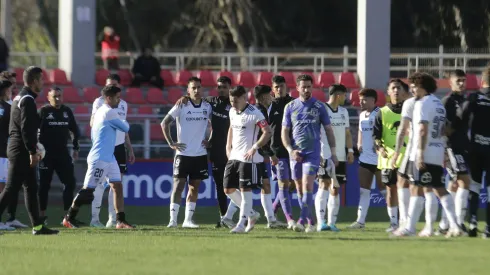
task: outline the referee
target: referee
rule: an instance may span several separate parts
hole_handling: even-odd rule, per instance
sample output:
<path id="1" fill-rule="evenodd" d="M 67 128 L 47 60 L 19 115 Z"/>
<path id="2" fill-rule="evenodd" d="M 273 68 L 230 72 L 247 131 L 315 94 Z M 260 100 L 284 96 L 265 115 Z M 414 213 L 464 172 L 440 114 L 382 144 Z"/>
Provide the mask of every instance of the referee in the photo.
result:
<path id="1" fill-rule="evenodd" d="M 47 216 L 45 216 L 48 203 L 48 199 L 53 173 L 55 170 L 64 187 L 63 192 L 63 203 L 65 213 L 69 209 L 72 203 L 73 199 L 76 182 L 74 174 L 74 168 L 73 161 L 76 161 L 78 157 L 80 132 L 71 109 L 63 104 L 62 90 L 57 87 L 53 87 L 48 93 L 49 104 L 42 107 L 38 111 L 40 119 L 39 140 L 44 146 L 46 151 L 46 155 L 39 165 L 40 184 L 39 193 L 41 216 L 43 216 L 46 225 Z M 73 153 L 71 156 L 66 142 L 72 139 L 73 145 Z"/>
<path id="2" fill-rule="evenodd" d="M 8 178 L 6 186 L 0 196 L 0 216 L 8 205 L 13 195 L 17 195 L 20 188 L 23 184 L 27 210 L 33 227 L 33 235 L 48 235 L 60 233 L 59 231 L 49 229 L 43 225 L 39 217 L 39 210 L 37 192 L 37 182 L 36 167 L 39 161 L 39 156 L 37 153 L 37 135 L 39 124 L 39 119 L 36 108 L 35 99 L 41 91 L 43 85 L 42 74 L 42 68 L 31 66 L 24 71 L 23 78 L 25 86 L 14 99 L 12 106 L 9 130 L 10 134 L 10 138 L 7 150 L 9 162 Z"/>

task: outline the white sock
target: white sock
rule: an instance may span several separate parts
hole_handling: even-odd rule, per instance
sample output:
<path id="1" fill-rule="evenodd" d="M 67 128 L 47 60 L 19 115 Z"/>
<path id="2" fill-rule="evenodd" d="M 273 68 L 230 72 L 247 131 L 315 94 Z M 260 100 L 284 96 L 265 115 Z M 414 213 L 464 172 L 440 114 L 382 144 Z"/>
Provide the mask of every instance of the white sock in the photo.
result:
<path id="1" fill-rule="evenodd" d="M 180 205 L 175 203 L 171 203 L 170 206 L 170 221 L 174 221 L 177 222 L 177 219 L 179 211 Z"/>
<path id="2" fill-rule="evenodd" d="M 114 204 L 114 193 L 112 189 L 113 188 L 109 188 L 108 201 L 108 209 L 109 221 L 116 221 L 116 212 Z"/>
<path id="3" fill-rule="evenodd" d="M 226 195 L 230 198 L 230 202 L 227 209 L 227 212 L 226 212 L 224 217 L 227 219 L 233 219 L 233 217 L 236 212 L 241 205 L 242 201 L 242 196 L 240 191 L 238 190 L 236 190 L 232 193 Z"/>
<path id="4" fill-rule="evenodd" d="M 405 228 L 411 232 L 415 232 L 416 230 L 416 225 L 419 220 L 421 214 L 424 207 L 424 198 L 420 196 L 411 196 L 408 211 L 408 217 L 407 222 L 405 226 Z"/>
<path id="5" fill-rule="evenodd" d="M 325 218 L 325 213 L 327 204 L 328 192 L 321 188 L 319 188 L 316 194 L 314 204 L 315 202 L 315 211 L 317 220 L 317 224 L 320 225 L 324 222 Z"/>
<path id="6" fill-rule="evenodd" d="M 439 223 L 439 228 L 444 229 L 448 229 L 449 227 L 449 225 L 445 210 L 443 209 L 442 208 L 441 215 L 441 219 Z"/>
<path id="7" fill-rule="evenodd" d="M 328 225 L 335 225 L 336 223 L 337 218 L 340 206 L 340 200 L 339 195 L 335 196 L 331 194 L 329 195 L 328 204 Z"/>
<path id="8" fill-rule="evenodd" d="M 425 221 L 426 223 L 425 228 L 432 232 L 433 230 L 433 225 L 436 219 L 438 211 L 438 203 L 436 195 L 432 192 L 427 192 L 429 193 L 425 193 Z"/>
<path id="9" fill-rule="evenodd" d="M 455 211 L 458 225 L 464 224 L 466 211 L 467 211 L 467 201 L 468 203 L 469 190 L 462 188 L 458 188 L 455 198 Z"/>
<path id="10" fill-rule="evenodd" d="M 390 224 L 394 225 L 398 225 L 398 206 L 393 206 L 395 207 L 387 207 L 387 211 L 390 219 Z"/>
<path id="11" fill-rule="evenodd" d="M 186 221 L 191 222 L 193 217 L 194 211 L 195 213 L 196 203 L 194 202 L 188 202 L 186 203 L 185 214 L 185 218 L 184 222 Z"/>
<path id="12" fill-rule="evenodd" d="M 450 228 L 457 228 L 458 226 L 456 220 L 455 210 L 454 201 L 451 195 L 449 194 L 440 198 L 440 200 L 446 214 L 449 224 Z"/>
<path id="13" fill-rule="evenodd" d="M 241 192 L 242 198 L 240 208 L 240 217 L 239 222 L 237 226 L 244 228 L 248 218 L 249 217 L 252 210 L 252 195 L 253 195 L 251 191 L 247 191 L 249 192 Z"/>
<path id="14" fill-rule="evenodd" d="M 410 193 L 409 188 L 399 188 L 397 189 L 398 197 L 398 201 L 400 216 L 400 224 L 404 224 L 406 222 L 408 213 L 408 209 L 410 198 Z"/>
<path id="15" fill-rule="evenodd" d="M 361 188 L 360 189 L 360 195 L 359 206 L 357 216 L 357 222 L 363 224 L 365 223 L 365 221 L 369 207 L 370 203 L 370 195 L 371 191 L 367 189 Z"/>
<path id="16" fill-rule="evenodd" d="M 99 221 L 100 207 L 101 209 L 102 200 L 105 187 L 101 184 L 98 184 L 93 192 L 94 198 L 92 202 L 92 216 L 91 220 L 92 222 Z"/>
<path id="17" fill-rule="evenodd" d="M 272 199 L 271 194 L 265 194 L 261 193 L 261 202 L 268 222 L 275 222 L 276 220 L 273 209 L 272 203 Z"/>

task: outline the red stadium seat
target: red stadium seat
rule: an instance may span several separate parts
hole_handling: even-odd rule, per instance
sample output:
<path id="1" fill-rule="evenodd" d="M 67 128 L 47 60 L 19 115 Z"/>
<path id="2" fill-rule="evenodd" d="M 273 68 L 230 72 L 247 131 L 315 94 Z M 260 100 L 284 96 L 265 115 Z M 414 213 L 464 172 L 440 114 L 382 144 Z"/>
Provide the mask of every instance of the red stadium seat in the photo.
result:
<path id="1" fill-rule="evenodd" d="M 335 84 L 336 83 L 334 74 L 331 72 L 323 72 L 319 74 L 317 82 L 320 87 L 323 88 L 327 88 L 333 84 Z"/>
<path id="2" fill-rule="evenodd" d="M 198 71 L 197 75 L 201 80 L 201 85 L 204 87 L 215 87 L 216 85 L 213 74 L 211 71 L 208 70 Z"/>
<path id="3" fill-rule="evenodd" d="M 160 75 L 161 77 L 164 81 L 164 86 L 169 87 L 176 86 L 176 84 L 173 76 L 171 72 L 172 71 L 166 70 L 161 70 Z"/>
<path id="4" fill-rule="evenodd" d="M 100 90 L 96 87 L 87 87 L 83 88 L 83 96 L 85 100 L 85 102 L 92 103 L 96 100 L 95 99 L 101 96 L 101 94 Z"/>
<path id="5" fill-rule="evenodd" d="M 376 106 L 380 107 L 380 108 L 385 106 L 386 104 L 386 97 L 385 93 L 381 90 L 376 90 L 377 94 L 377 97 Z"/>
<path id="6" fill-rule="evenodd" d="M 248 103 L 254 105 L 256 104 L 256 101 L 254 95 L 254 91 L 252 90 L 251 89 L 248 93 Z"/>
<path id="7" fill-rule="evenodd" d="M 168 91 L 167 101 L 171 104 L 174 105 L 181 96 L 182 98 L 183 93 L 181 89 L 179 88 L 170 88 Z"/>
<path id="8" fill-rule="evenodd" d="M 98 69 L 96 73 L 96 84 L 100 86 L 105 86 L 107 76 L 111 73 L 108 70 L 104 69 Z"/>
<path id="9" fill-rule="evenodd" d="M 84 132 L 86 137 L 90 138 L 91 136 L 91 129 L 90 124 L 87 124 L 85 127 L 85 128 Z"/>
<path id="10" fill-rule="evenodd" d="M 49 72 L 47 69 L 43 69 L 42 72 L 43 77 L 44 85 L 51 85 L 52 83 L 52 81 L 50 81 Z"/>
<path id="11" fill-rule="evenodd" d="M 326 102 L 327 100 L 327 98 L 325 92 L 322 90 L 316 89 L 312 91 L 312 96 L 318 100 L 322 102 Z"/>
<path id="12" fill-rule="evenodd" d="M 22 68 L 14 68 L 14 72 L 16 73 L 16 79 L 17 85 L 21 85 L 22 87 L 23 83 L 23 75 L 24 69 Z"/>
<path id="13" fill-rule="evenodd" d="M 90 111 L 88 106 L 84 105 L 77 105 L 74 110 L 74 113 L 75 115 L 80 114 L 90 114 Z"/>
<path id="14" fill-rule="evenodd" d="M 154 141 L 163 141 L 165 140 L 161 127 L 159 123 L 152 123 L 150 127 L 150 140 Z"/>
<path id="15" fill-rule="evenodd" d="M 221 71 L 219 72 L 218 73 L 217 78 L 222 77 L 220 76 L 225 76 L 231 79 L 232 85 L 233 86 L 235 86 L 235 81 L 233 73 L 228 71 Z"/>
<path id="16" fill-rule="evenodd" d="M 125 100 L 129 103 L 134 104 L 143 104 L 147 103 L 143 96 L 143 95 L 142 91 L 138 88 L 136 88 L 130 87 L 132 88 L 128 88 L 125 96 Z"/>
<path id="17" fill-rule="evenodd" d="M 64 102 L 69 103 L 83 103 L 84 101 L 82 97 L 81 97 L 77 88 L 71 87 L 65 87 L 63 90 L 63 98 Z"/>
<path id="18" fill-rule="evenodd" d="M 154 114 L 153 109 L 151 106 L 145 105 L 147 106 L 140 106 L 138 109 L 138 114 L 143 115 L 150 115 Z"/>
<path id="19" fill-rule="evenodd" d="M 237 85 L 240 85 L 245 87 L 246 88 L 251 88 L 256 86 L 255 78 L 253 74 L 250 72 L 246 71 L 242 71 L 241 73 L 240 71 L 237 77 Z"/>
<path id="20" fill-rule="evenodd" d="M 131 84 L 133 78 L 131 73 L 130 70 L 126 69 L 120 69 L 119 71 L 118 69 L 118 74 L 121 79 L 120 85 L 127 86 Z"/>
<path id="21" fill-rule="evenodd" d="M 355 89 L 357 90 L 352 90 L 350 93 L 349 101 L 350 101 L 352 106 L 358 107 L 360 106 L 359 91 L 359 90 Z"/>
<path id="22" fill-rule="evenodd" d="M 340 75 L 339 79 L 339 83 L 343 85 L 347 88 L 349 89 L 354 88 L 359 88 L 359 86 L 357 82 L 355 74 L 351 72 L 342 72 Z"/>
<path id="23" fill-rule="evenodd" d="M 72 84 L 72 82 L 67 79 L 66 73 L 62 70 L 58 68 L 54 69 L 49 72 L 49 79 L 53 84 L 60 85 L 66 85 L 71 86 Z"/>
<path id="24" fill-rule="evenodd" d="M 272 77 L 275 75 L 271 72 L 259 72 L 257 80 L 257 84 L 260 85 L 265 85 L 272 86 Z"/>
<path id="25" fill-rule="evenodd" d="M 436 83 L 438 88 L 441 89 L 450 89 L 450 85 L 449 80 L 444 78 L 445 79 L 436 79 Z M 407 83 L 408 85 L 408 82 L 404 82 Z"/>
<path id="26" fill-rule="evenodd" d="M 208 96 L 218 96 L 219 94 L 217 90 L 215 89 L 211 89 L 210 91 L 209 89 Z"/>
<path id="27" fill-rule="evenodd" d="M 285 78 L 286 84 L 288 88 L 294 88 L 298 85 L 296 85 L 296 81 L 293 73 L 292 72 L 284 71 L 285 72 L 280 72 L 279 75 L 283 76 Z"/>
<path id="28" fill-rule="evenodd" d="M 479 90 L 480 88 L 480 86 L 478 82 L 477 76 L 473 74 L 467 74 L 466 77 L 466 89 L 469 90 Z"/>
<path id="29" fill-rule="evenodd" d="M 182 71 L 177 72 L 176 77 L 176 84 L 180 86 L 187 86 L 189 78 L 193 77 L 192 76 L 192 73 L 186 70 L 182 70 Z"/>
<path id="30" fill-rule="evenodd" d="M 317 78 L 316 80 L 315 76 L 313 72 L 302 72 L 299 74 L 303 74 L 311 76 L 313 80 L 313 87 L 317 88 L 318 87 L 319 87 L 317 83 Z"/>
<path id="31" fill-rule="evenodd" d="M 299 96 L 299 91 L 298 93 L 297 89 L 290 89 L 290 96 L 294 98 L 298 98 Z"/>
<path id="32" fill-rule="evenodd" d="M 147 99 L 148 103 L 153 104 L 164 104 L 162 105 L 168 104 L 167 100 L 164 97 L 163 91 L 157 88 L 150 88 L 148 91 L 147 95 Z"/>

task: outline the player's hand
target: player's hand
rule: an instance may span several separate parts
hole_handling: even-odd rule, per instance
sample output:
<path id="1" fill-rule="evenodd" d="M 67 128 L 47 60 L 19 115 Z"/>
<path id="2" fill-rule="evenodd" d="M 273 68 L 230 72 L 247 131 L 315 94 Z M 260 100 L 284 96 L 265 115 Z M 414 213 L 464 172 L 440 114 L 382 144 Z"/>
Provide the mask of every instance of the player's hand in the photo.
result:
<path id="1" fill-rule="evenodd" d="M 172 150 L 184 151 L 186 148 L 186 144 L 182 143 L 174 143 L 170 145 L 170 148 L 174 149 Z"/>
<path id="2" fill-rule="evenodd" d="M 297 162 L 302 162 L 302 160 L 301 151 L 297 150 L 293 150 L 291 156 L 292 154 L 292 158 Z"/>
<path id="3" fill-rule="evenodd" d="M 73 150 L 72 157 L 73 161 L 79 160 L 78 159 L 79 155 L 79 151 L 77 150 Z"/>
<path id="4" fill-rule="evenodd" d="M 180 107 L 180 106 L 185 105 L 188 103 L 189 99 L 189 97 L 187 96 L 183 96 L 177 100 L 176 105 Z"/>
<path id="5" fill-rule="evenodd" d="M 271 161 L 271 164 L 274 166 L 278 164 L 279 162 L 279 158 L 278 160 L 277 156 L 272 156 L 270 157 Z"/>
<path id="6" fill-rule="evenodd" d="M 390 161 L 392 169 L 396 169 L 396 163 L 399 156 L 399 153 L 395 152 L 391 159 L 391 161 Z"/>
<path id="7" fill-rule="evenodd" d="M 351 164 L 354 162 L 354 153 L 352 152 L 348 152 L 347 157 L 347 161 L 350 165 Z"/>
<path id="8" fill-rule="evenodd" d="M 252 160 L 252 159 L 255 154 L 257 150 L 253 148 L 249 149 L 251 150 L 248 150 L 244 156 L 246 160 Z"/>
<path id="9" fill-rule="evenodd" d="M 384 158 L 388 158 L 388 156 L 387 152 L 384 147 L 380 146 L 378 149 L 378 152 L 376 152 Z"/>
<path id="10" fill-rule="evenodd" d="M 134 164 L 135 162 L 135 157 L 134 152 L 133 150 L 129 150 L 128 155 L 128 160 L 130 164 Z"/>
<path id="11" fill-rule="evenodd" d="M 33 154 L 35 155 L 30 155 L 30 166 L 32 167 L 36 167 L 39 162 L 41 158 L 42 157 L 38 154 Z"/>
<path id="12" fill-rule="evenodd" d="M 332 154 L 331 159 L 335 166 L 336 167 L 338 166 L 339 162 L 337 156 L 334 154 Z"/>
<path id="13" fill-rule="evenodd" d="M 205 139 L 204 141 L 203 139 L 201 144 L 204 148 L 208 148 L 210 143 L 209 142 L 209 141 Z"/>

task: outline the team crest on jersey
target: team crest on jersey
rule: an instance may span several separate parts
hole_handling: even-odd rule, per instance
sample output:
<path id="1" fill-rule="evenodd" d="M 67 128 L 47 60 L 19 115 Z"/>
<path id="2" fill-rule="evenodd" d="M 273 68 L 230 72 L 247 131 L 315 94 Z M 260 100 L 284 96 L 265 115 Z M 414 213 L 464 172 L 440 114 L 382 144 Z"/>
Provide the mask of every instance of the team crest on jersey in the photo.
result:
<path id="1" fill-rule="evenodd" d="M 45 118 L 48 119 L 54 119 L 53 113 L 49 113 L 47 117 Z"/>
<path id="2" fill-rule="evenodd" d="M 64 112 L 63 114 L 64 118 L 68 118 L 68 116 L 67 112 Z"/>
<path id="3" fill-rule="evenodd" d="M 319 112 L 318 114 L 318 109 L 314 108 L 312 108 L 310 112 L 311 115 L 314 116 L 318 116 Z"/>
<path id="4" fill-rule="evenodd" d="M 203 114 L 206 115 L 207 115 L 207 111 L 205 110 L 203 110 Z"/>
<path id="5" fill-rule="evenodd" d="M 345 120 L 345 115 L 343 114 L 341 114 L 341 119 L 344 120 Z"/>

